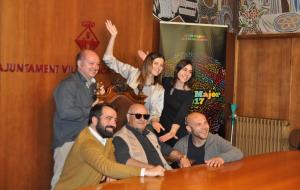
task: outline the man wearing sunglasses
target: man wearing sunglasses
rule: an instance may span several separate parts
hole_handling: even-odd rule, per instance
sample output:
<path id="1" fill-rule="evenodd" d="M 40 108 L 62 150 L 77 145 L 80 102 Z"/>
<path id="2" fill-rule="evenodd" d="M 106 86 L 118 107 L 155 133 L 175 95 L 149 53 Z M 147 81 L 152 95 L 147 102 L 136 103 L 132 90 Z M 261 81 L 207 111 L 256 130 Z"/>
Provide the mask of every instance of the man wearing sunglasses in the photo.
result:
<path id="1" fill-rule="evenodd" d="M 140 104 L 133 104 L 129 109 L 127 115 L 127 119 L 128 123 L 124 126 L 114 135 L 113 142 L 116 151 L 115 152 L 116 160 L 121 163 L 128 165 L 141 167 L 150 168 L 156 165 L 160 165 L 167 169 L 172 169 L 168 164 L 164 157 L 168 157 L 169 161 L 178 161 L 181 167 L 190 167 L 190 162 L 183 154 L 164 143 L 159 141 L 156 135 L 151 131 L 146 128 L 150 116 L 147 110 L 144 105 Z"/>

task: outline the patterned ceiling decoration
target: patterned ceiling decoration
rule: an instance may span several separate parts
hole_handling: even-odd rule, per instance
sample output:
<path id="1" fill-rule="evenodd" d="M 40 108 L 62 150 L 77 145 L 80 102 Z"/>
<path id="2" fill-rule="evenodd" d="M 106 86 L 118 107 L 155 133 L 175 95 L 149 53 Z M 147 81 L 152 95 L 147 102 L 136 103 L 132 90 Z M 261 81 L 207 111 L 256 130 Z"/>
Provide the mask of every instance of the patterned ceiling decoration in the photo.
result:
<path id="1" fill-rule="evenodd" d="M 273 33 L 283 33 L 300 32 L 300 0 L 241 0 L 239 7 L 239 28 L 240 26 L 239 34 L 250 34 Z"/>
<path id="2" fill-rule="evenodd" d="M 234 9 L 236 4 L 235 0 L 153 0 L 153 15 L 158 19 L 164 21 L 184 22 L 193 23 L 217 24 L 228 25 L 229 27 L 229 31 L 233 32 L 238 27 L 235 27 L 234 18 Z"/>

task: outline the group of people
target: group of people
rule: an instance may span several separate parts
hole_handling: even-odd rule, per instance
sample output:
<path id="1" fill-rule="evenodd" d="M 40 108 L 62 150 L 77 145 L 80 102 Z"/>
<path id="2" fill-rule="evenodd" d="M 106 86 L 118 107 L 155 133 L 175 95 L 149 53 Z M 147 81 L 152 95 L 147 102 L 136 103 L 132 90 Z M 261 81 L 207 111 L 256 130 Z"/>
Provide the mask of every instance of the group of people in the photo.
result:
<path id="1" fill-rule="evenodd" d="M 176 65 L 173 78 L 161 78 L 165 60 L 160 53 L 145 53 L 139 50 L 139 55 L 143 62 L 143 66 L 139 69 L 118 60 L 113 54 L 114 45 L 118 32 L 116 26 L 107 20 L 105 24 L 111 36 L 103 58 L 104 63 L 111 69 L 118 73 L 127 80 L 127 84 L 138 94 L 138 86 L 147 97 L 144 104 L 132 104 L 127 113 L 127 124 L 115 133 L 117 113 L 115 109 L 110 105 L 93 100 L 93 93 L 95 89 L 95 77 L 99 69 L 100 60 L 98 55 L 92 50 L 83 50 L 76 55 L 77 72 L 62 81 L 55 90 L 54 95 L 56 110 L 54 118 L 54 173 L 51 183 L 52 189 L 75 189 L 83 186 L 99 184 L 101 182 L 107 182 L 132 176 L 163 176 L 165 170 L 172 170 L 171 163 L 175 163 L 180 167 L 189 167 L 195 164 L 204 164 L 214 167 L 220 167 L 223 163 L 241 159 L 243 156 L 242 152 L 220 136 L 209 133 L 209 125 L 205 116 L 199 112 L 188 113 L 193 100 L 193 94 L 191 87 L 194 75 L 194 69 L 191 61 L 183 59 Z"/>

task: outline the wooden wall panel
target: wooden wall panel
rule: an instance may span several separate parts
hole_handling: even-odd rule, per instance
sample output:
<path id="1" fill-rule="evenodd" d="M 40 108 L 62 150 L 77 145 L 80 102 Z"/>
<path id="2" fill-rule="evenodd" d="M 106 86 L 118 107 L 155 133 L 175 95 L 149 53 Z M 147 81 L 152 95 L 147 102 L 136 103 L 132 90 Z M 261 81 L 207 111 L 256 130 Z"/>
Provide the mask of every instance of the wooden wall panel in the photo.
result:
<path id="1" fill-rule="evenodd" d="M 300 97 L 299 99 L 300 91 L 300 38 L 293 38 L 292 41 L 292 46 L 291 50 L 293 57 L 292 55 L 292 59 L 291 86 L 290 105 L 290 118 L 291 126 L 294 128 L 300 128 Z"/>
<path id="2" fill-rule="evenodd" d="M 247 38 L 245 39 L 239 39 L 238 65 L 237 74 L 237 88 L 236 95 L 237 93 L 238 114 L 244 116 L 269 118 L 284 119 L 288 119 L 289 115 L 290 78 L 291 72 L 290 73 L 291 66 L 291 38 Z"/>
<path id="3" fill-rule="evenodd" d="M 0 100 L 0 113 L 1 117 L 0 122 L 0 161 L 1 165 L 0 180 L 0 189 L 8 189 L 8 180 L 11 178 L 7 176 L 18 177 L 24 173 L 24 170 L 19 171 L 19 173 L 16 172 L 15 167 L 20 167 L 20 155 L 25 155 L 25 150 L 18 149 L 23 146 L 19 138 L 25 138 L 20 130 L 22 121 L 24 119 L 24 115 L 19 112 L 19 106 L 23 105 L 22 93 L 24 88 L 22 84 L 17 81 L 23 81 L 23 76 L 20 72 L 12 77 L 7 73 L 0 73 L 0 89 L 1 93 Z M 13 0 L 11 1 L 1 1 L 0 21 L 1 25 L 0 30 L 0 43 L 1 41 L 0 50 L 1 54 L 0 62 L 2 63 L 8 60 L 12 63 L 22 59 L 24 55 L 24 2 L 21 0 Z M 14 11 L 14 6 L 19 6 L 19 11 Z M 19 159 L 19 161 L 15 160 Z"/>
<path id="4" fill-rule="evenodd" d="M 227 36 L 227 41 L 226 46 L 227 44 L 226 51 L 226 67 L 225 86 L 226 84 L 225 93 L 225 113 L 226 123 L 225 127 L 222 132 L 225 137 L 230 140 L 231 124 L 230 115 L 231 117 L 231 103 L 233 103 L 234 81 L 234 75 L 235 51 L 235 47 L 236 35 L 233 33 L 228 33 Z"/>
<path id="5" fill-rule="evenodd" d="M 89 1 L 77 0 L 46 1 L 41 0 L 0 0 L 0 65 L 5 68 L 7 64 L 50 65 L 64 65 L 75 66 L 74 58 L 79 49 L 75 42 L 76 37 L 83 31 L 82 21 L 91 21 L 96 24 L 92 29 L 100 43 L 96 50 L 101 59 L 109 37 L 104 25 L 105 19 L 110 19 L 117 25 L 119 32 L 115 49 L 115 55 L 126 62 L 136 66 L 140 64 L 135 53 L 139 49 L 152 50 L 153 21 L 152 16 L 152 0 L 146 0 L 142 1 L 138 0 L 127 1 L 115 0 L 108 1 L 102 0 L 93 0 Z M 52 138 L 52 123 L 54 108 L 52 93 L 57 84 L 70 73 L 65 73 L 60 70 L 56 73 L 8 72 L 0 72 L 0 113 L 1 117 L 0 124 L 0 189 L 6 190 L 25 189 L 23 190 L 49 189 L 52 175 L 52 152 L 51 148 Z M 97 76 L 98 80 L 105 80 L 105 84 L 110 83 L 107 79 L 111 74 L 102 72 Z"/>

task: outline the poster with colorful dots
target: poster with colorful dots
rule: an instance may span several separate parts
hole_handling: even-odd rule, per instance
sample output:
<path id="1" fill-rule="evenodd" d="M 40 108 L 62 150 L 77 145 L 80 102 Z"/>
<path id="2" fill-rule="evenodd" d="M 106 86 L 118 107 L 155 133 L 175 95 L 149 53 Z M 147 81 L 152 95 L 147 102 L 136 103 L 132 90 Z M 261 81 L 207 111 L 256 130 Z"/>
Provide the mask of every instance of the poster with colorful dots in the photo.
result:
<path id="1" fill-rule="evenodd" d="M 180 59 L 189 59 L 192 61 L 195 72 L 195 80 L 192 88 L 194 92 L 194 97 L 192 106 L 189 110 L 200 112 L 205 114 L 209 122 L 211 132 L 216 133 L 225 125 L 225 118 L 224 114 L 225 102 L 225 70 L 226 48 L 227 25 L 221 25 L 197 24 L 168 22 L 160 22 L 160 51 L 165 56 L 166 60 L 165 76 L 173 77 L 174 68 Z"/>

